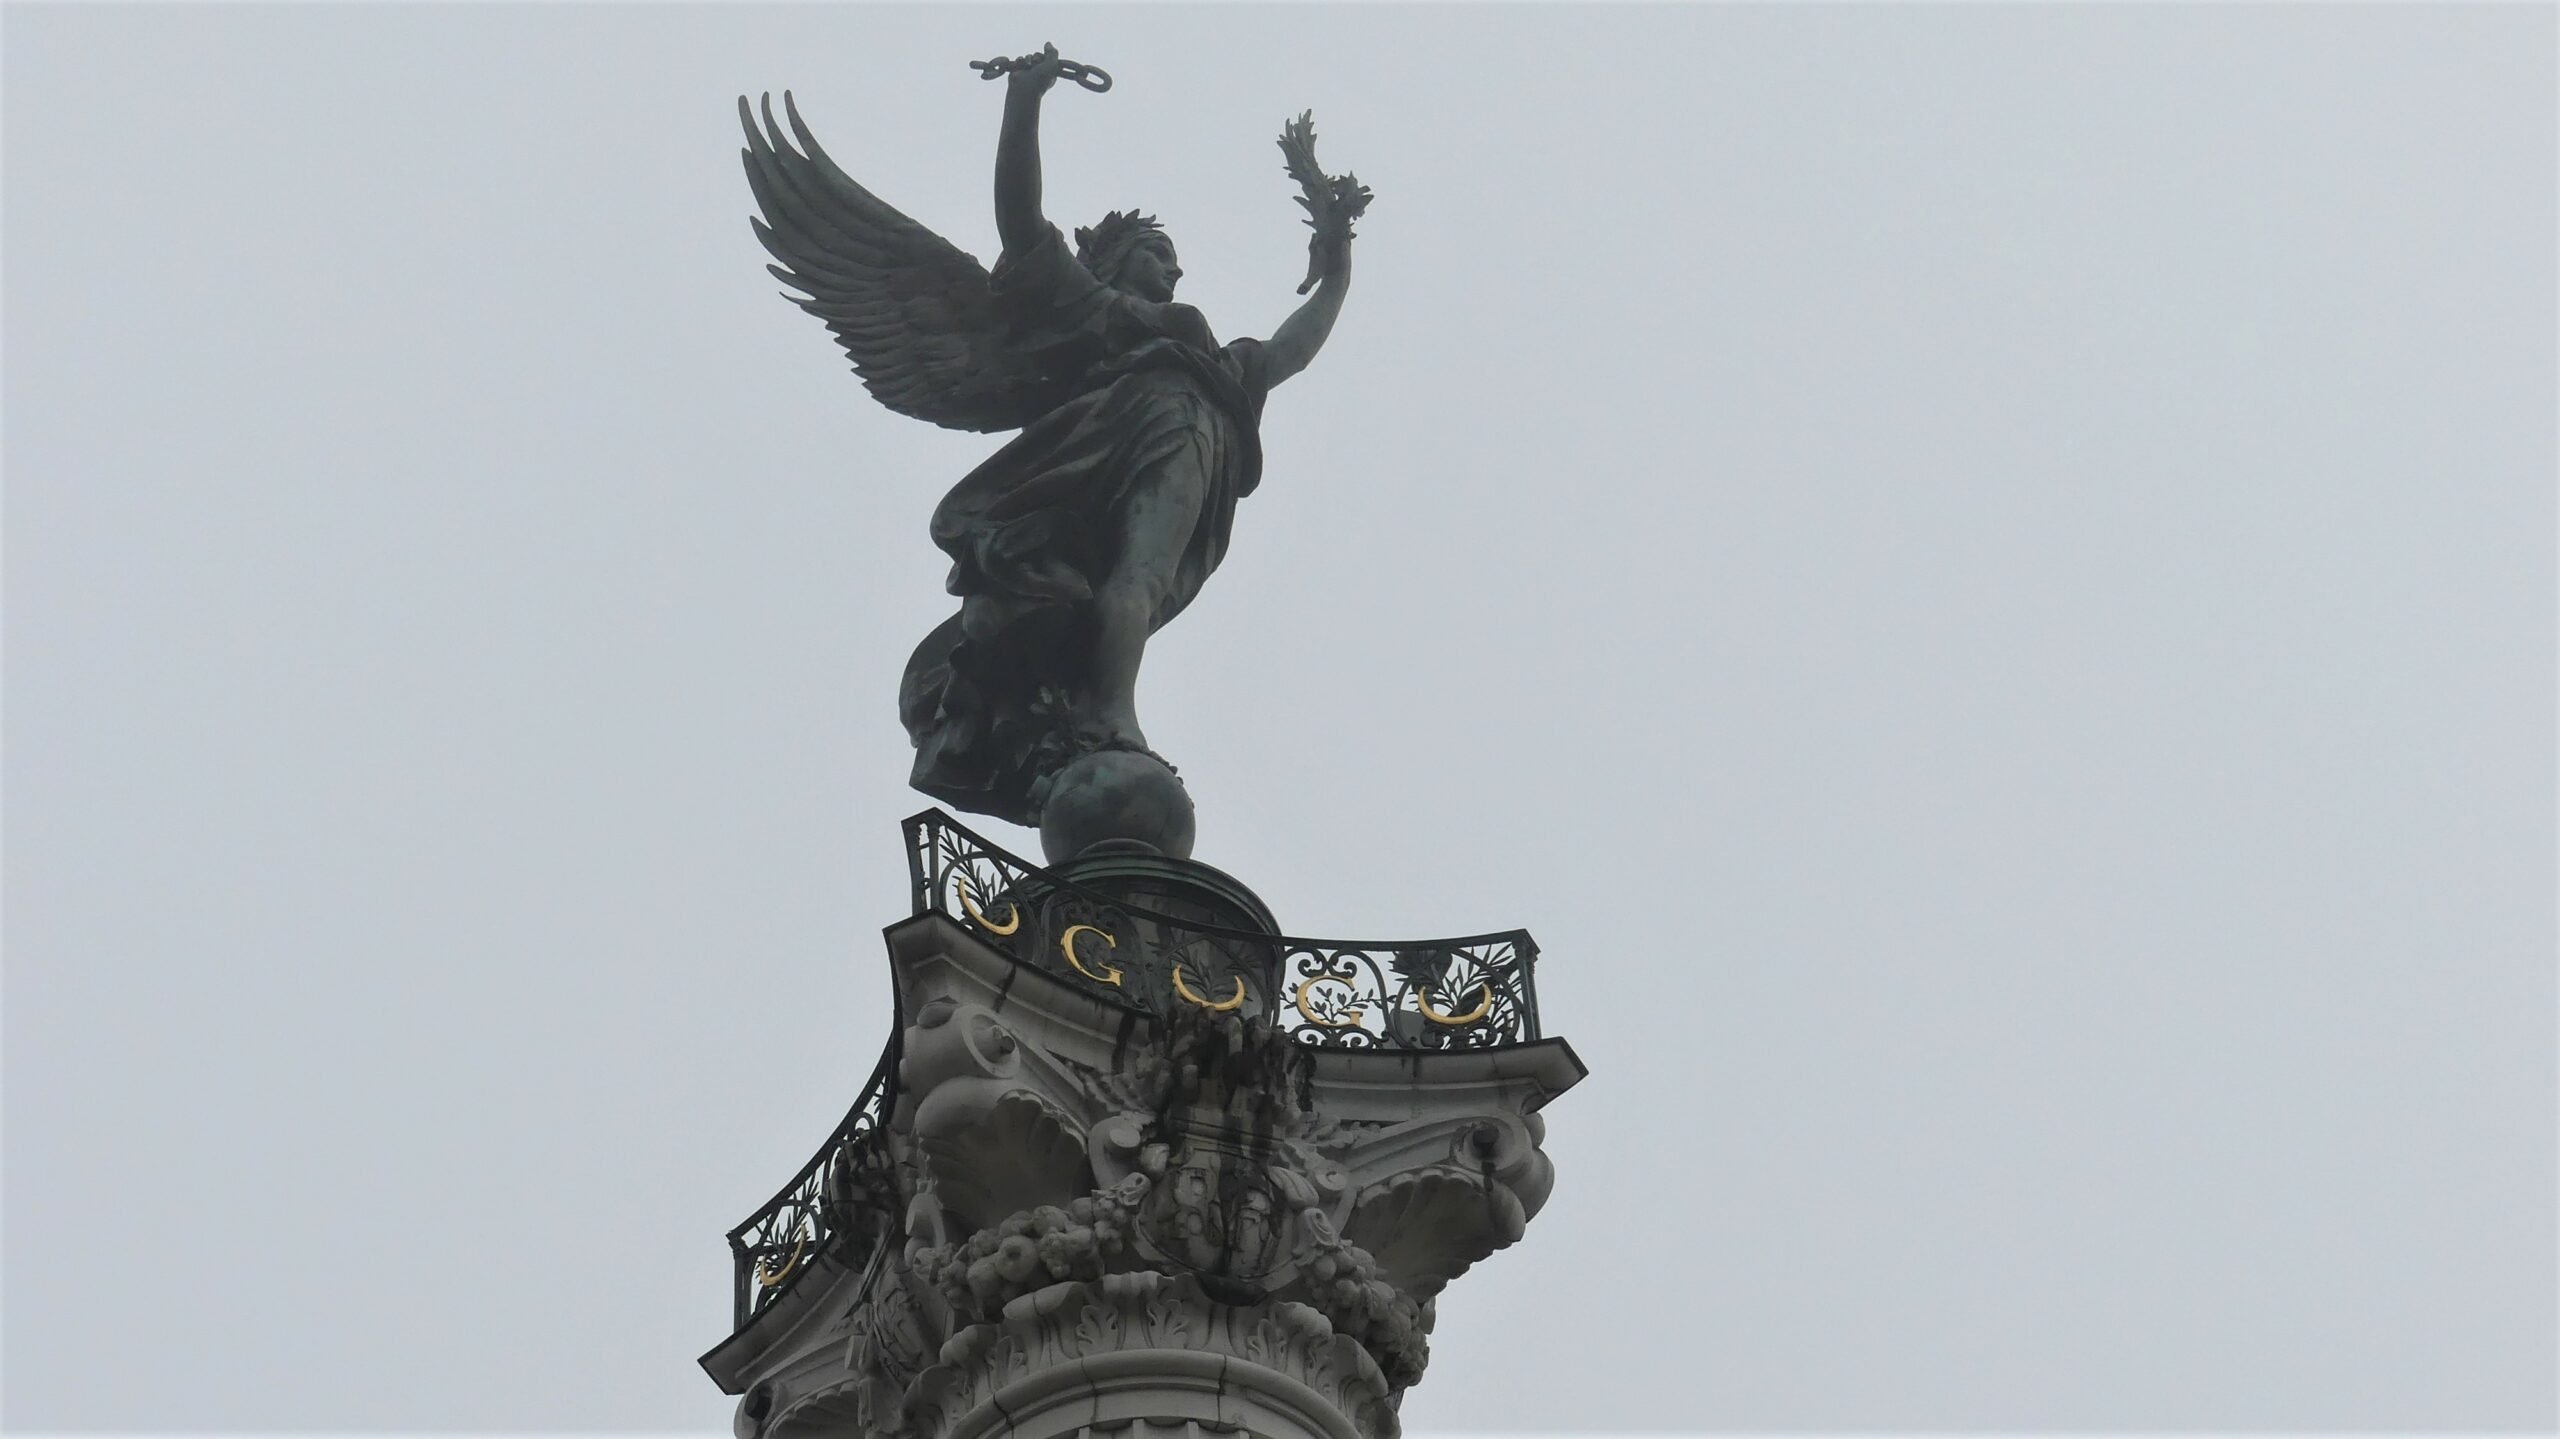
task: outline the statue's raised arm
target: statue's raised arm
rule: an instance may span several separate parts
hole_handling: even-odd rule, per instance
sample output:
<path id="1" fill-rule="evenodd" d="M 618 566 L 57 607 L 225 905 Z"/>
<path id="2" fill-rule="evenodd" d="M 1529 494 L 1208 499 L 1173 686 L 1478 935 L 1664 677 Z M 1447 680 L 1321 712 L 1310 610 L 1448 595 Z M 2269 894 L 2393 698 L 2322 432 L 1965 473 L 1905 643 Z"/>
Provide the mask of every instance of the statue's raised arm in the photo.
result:
<path id="1" fill-rule="evenodd" d="M 1313 227 L 1307 298 L 1270 338 L 1219 343 L 1201 312 L 1173 298 L 1183 271 L 1171 241 L 1152 217 L 1116 209 L 1068 240 L 1044 215 L 1039 127 L 1042 99 L 1062 79 L 1100 93 L 1111 77 L 1049 48 L 974 66 L 1007 88 L 995 167 L 995 216 L 1003 251 L 993 272 L 849 179 L 818 145 L 786 93 L 788 129 L 741 103 L 747 172 L 764 217 L 754 225 L 794 301 L 826 322 L 875 396 L 897 411 L 957 429 L 1023 431 L 949 490 L 932 517 L 932 539 L 950 556 L 959 610 L 916 647 L 900 691 L 901 717 L 916 747 L 914 786 L 958 807 L 1040 827 L 1048 854 L 1060 861 L 1104 839 L 1185 855 L 1192 835 L 1191 804 L 1172 768 L 1150 750 L 1135 713 L 1136 676 L 1148 637 L 1188 606 L 1227 552 L 1236 505 L 1261 479 L 1259 419 L 1269 389 L 1304 368 L 1332 331 L 1349 279 L 1350 223 L 1368 204 L 1367 188 L 1316 169 L 1309 118 L 1291 123 L 1281 142 Z"/>
<path id="2" fill-rule="evenodd" d="M 1302 371 L 1325 342 L 1340 311 L 1350 281 L 1352 224 L 1367 209 L 1372 193 L 1352 175 L 1327 176 L 1316 163 L 1311 111 L 1286 124 L 1280 142 L 1287 173 L 1302 186 L 1296 202 L 1307 211 L 1306 222 L 1311 228 L 1309 269 L 1297 292 L 1317 291 L 1274 332 L 1268 347 L 1274 385 Z"/>
<path id="3" fill-rule="evenodd" d="M 1042 99 L 1070 67 L 1085 69 L 1059 57 L 1055 45 L 1048 45 L 1042 52 L 1010 61 L 973 62 L 984 78 L 1006 77 L 1007 93 L 995 171 L 995 211 L 999 234 L 1007 254 L 1029 250 L 1041 239 L 1048 225 L 1042 210 L 1038 128 Z M 1099 88 L 1108 89 L 1107 75 Z"/>

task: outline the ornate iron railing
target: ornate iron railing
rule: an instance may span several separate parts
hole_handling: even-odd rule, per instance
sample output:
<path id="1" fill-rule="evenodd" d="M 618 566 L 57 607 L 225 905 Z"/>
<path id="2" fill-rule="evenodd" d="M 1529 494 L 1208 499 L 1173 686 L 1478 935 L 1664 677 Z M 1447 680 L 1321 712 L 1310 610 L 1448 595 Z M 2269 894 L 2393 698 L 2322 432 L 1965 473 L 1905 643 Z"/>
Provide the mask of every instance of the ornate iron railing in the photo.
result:
<path id="1" fill-rule="evenodd" d="M 1333 941 L 1286 937 L 1212 923 L 1130 903 L 1042 870 L 992 845 L 937 809 L 907 820 L 910 867 L 917 913 L 942 913 L 1017 957 L 1114 1002 L 1161 1014 L 1178 1004 L 1260 1015 L 1303 1043 L 1329 1047 L 1431 1050 L 1498 1046 L 1536 1039 L 1539 1034 L 1533 976 L 1536 946 L 1525 931 L 1421 942 Z"/>
<path id="2" fill-rule="evenodd" d="M 895 1032 L 859 1098 L 826 1143 L 774 1197 L 728 1234 L 734 1264 L 734 1329 L 743 1328 L 754 1315 L 783 1294 L 821 1255 L 831 1253 L 858 1270 L 898 1220 L 894 1185 L 884 1141 L 886 1119 L 894 1102 L 899 1045 Z"/>
<path id="3" fill-rule="evenodd" d="M 1354 942 L 1301 939 L 1210 923 L 1128 903 L 1027 864 L 934 809 L 906 821 L 916 913 L 941 913 L 1018 958 L 1113 1002 L 1162 1015 L 1178 1004 L 1263 1016 L 1301 1042 L 1317 1046 L 1417 1050 L 1490 1047 L 1532 1040 L 1539 1036 L 1533 975 L 1536 946 L 1524 931 L 1424 942 Z M 884 1133 L 895 1095 L 899 1046 L 895 1032 L 860 1096 L 823 1146 L 773 1198 L 728 1234 L 734 1265 L 734 1328 L 742 1328 L 827 1254 L 859 1270 L 900 1220 Z"/>

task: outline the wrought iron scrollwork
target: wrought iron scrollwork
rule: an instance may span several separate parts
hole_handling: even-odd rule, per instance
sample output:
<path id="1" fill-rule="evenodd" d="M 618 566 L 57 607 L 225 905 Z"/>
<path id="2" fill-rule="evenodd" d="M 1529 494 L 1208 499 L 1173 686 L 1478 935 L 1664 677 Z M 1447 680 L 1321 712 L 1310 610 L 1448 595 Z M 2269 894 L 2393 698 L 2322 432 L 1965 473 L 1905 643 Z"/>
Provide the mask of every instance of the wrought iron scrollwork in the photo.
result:
<path id="1" fill-rule="evenodd" d="M 1177 1004 L 1262 1015 L 1300 1041 L 1317 1046 L 1403 1050 L 1489 1047 L 1535 1039 L 1538 1033 L 1532 976 L 1536 947 L 1524 931 L 1428 942 L 1348 942 L 1287 938 L 1202 924 L 1141 910 L 1084 889 L 1004 852 L 936 809 L 908 820 L 911 866 L 918 912 L 943 914 L 1028 962 L 1114 1001 L 1162 1012 Z"/>
<path id="2" fill-rule="evenodd" d="M 894 1037 L 857 1101 L 829 1139 L 782 1190 L 728 1235 L 733 1255 L 733 1327 L 739 1327 L 783 1294 L 823 1255 L 831 1254 L 858 1269 L 898 1218 L 899 1206 L 894 1174 L 885 1149 L 883 1126 L 894 1098 L 897 1044 Z"/>

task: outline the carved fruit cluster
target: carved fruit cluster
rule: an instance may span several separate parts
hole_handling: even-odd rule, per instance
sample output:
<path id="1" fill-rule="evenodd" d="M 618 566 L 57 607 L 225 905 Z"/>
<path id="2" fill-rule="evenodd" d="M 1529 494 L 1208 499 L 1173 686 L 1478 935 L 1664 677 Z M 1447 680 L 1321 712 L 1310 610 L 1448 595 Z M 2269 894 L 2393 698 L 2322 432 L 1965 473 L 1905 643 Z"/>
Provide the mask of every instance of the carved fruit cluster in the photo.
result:
<path id="1" fill-rule="evenodd" d="M 914 1272 L 937 1289 L 958 1319 L 980 1322 L 994 1319 L 1011 1299 L 1061 1281 L 1094 1279 L 1102 1276 L 1109 1260 L 1125 1252 L 1136 1207 L 1149 1185 L 1144 1175 L 1133 1175 L 1119 1184 L 1060 1206 L 1046 1205 L 1015 1215 L 956 1244 L 922 1251 L 914 1257 Z"/>
<path id="2" fill-rule="evenodd" d="M 1383 1278 L 1375 1259 L 1361 1246 L 1338 1240 L 1317 1253 L 1308 1264 L 1303 1282 L 1306 1296 L 1336 1330 L 1358 1342 L 1372 1355 L 1391 1384 L 1401 1390 L 1419 1381 L 1428 1363 L 1427 1321 L 1421 1305 Z"/>

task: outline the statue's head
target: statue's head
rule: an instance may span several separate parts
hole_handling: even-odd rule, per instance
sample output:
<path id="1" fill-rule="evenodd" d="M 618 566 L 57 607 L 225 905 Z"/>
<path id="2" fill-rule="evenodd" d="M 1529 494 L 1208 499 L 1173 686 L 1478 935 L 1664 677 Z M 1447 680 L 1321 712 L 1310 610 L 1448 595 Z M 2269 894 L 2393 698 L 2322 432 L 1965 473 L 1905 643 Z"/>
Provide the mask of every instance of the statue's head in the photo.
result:
<path id="1" fill-rule="evenodd" d="M 1156 303 L 1168 302 L 1182 273 L 1171 241 L 1154 217 L 1114 210 L 1092 227 L 1081 227 L 1076 231 L 1077 259 L 1103 283 Z"/>

